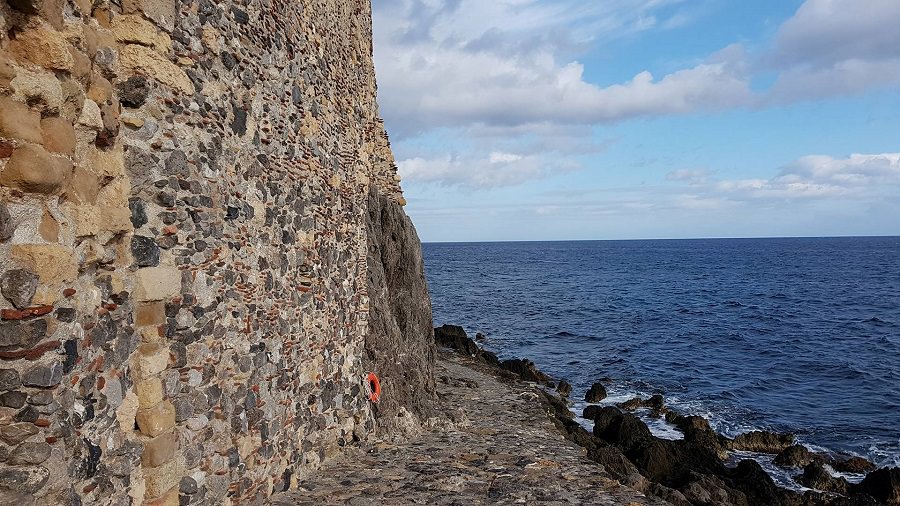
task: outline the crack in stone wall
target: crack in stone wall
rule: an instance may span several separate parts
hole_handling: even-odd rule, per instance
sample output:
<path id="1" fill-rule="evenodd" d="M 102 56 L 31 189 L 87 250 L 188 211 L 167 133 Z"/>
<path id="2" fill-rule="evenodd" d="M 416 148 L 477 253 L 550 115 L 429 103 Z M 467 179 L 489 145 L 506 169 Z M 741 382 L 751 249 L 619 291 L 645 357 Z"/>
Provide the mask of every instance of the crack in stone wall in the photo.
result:
<path id="1" fill-rule="evenodd" d="M 2 0 L 0 8 L 0 310 L 0 497 L 26 504 L 259 504 L 347 445 L 370 437 L 378 424 L 363 386 L 366 335 L 370 333 L 369 292 L 368 253 L 367 221 L 371 190 L 399 209 L 404 203 L 390 145 L 377 109 L 369 0 L 121 0 Z M 422 366 L 427 394 L 409 409 L 423 415 L 434 389 L 428 364 Z"/>

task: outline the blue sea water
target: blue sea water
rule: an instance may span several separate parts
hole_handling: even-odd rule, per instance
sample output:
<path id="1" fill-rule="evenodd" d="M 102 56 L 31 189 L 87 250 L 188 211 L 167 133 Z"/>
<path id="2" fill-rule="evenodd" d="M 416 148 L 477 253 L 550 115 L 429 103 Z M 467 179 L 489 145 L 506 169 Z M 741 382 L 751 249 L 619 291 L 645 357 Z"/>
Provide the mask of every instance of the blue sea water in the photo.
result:
<path id="1" fill-rule="evenodd" d="M 900 465 L 900 238 L 813 238 L 424 244 L 424 254 L 436 325 L 457 324 L 487 336 L 486 347 L 504 358 L 529 357 L 545 372 L 573 383 L 573 397 L 582 396 L 592 382 L 608 376 L 610 397 L 624 400 L 638 394 L 664 393 L 668 404 L 682 412 L 707 416 L 718 431 L 731 435 L 755 429 L 795 432 L 801 442 L 818 448 L 867 456 L 881 466 Z"/>

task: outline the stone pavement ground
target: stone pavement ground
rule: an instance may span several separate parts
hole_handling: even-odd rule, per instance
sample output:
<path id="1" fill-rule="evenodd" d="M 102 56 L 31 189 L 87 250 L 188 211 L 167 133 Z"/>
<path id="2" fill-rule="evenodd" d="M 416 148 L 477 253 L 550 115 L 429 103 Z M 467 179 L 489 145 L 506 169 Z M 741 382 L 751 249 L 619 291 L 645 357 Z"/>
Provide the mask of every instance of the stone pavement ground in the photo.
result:
<path id="1" fill-rule="evenodd" d="M 272 498 L 272 503 L 278 506 L 337 504 L 428 504 L 441 505 L 506 504 L 556 504 L 661 505 L 666 503 L 622 486 L 605 474 L 601 466 L 587 459 L 582 448 L 567 440 L 554 425 L 534 385 L 496 377 L 481 364 L 455 353 L 440 352 L 437 366 L 438 388 L 443 403 L 442 410 L 460 423 L 449 423 L 429 429 L 405 442 L 375 441 L 363 448 L 349 451 L 313 474 L 299 479 L 298 488 Z"/>

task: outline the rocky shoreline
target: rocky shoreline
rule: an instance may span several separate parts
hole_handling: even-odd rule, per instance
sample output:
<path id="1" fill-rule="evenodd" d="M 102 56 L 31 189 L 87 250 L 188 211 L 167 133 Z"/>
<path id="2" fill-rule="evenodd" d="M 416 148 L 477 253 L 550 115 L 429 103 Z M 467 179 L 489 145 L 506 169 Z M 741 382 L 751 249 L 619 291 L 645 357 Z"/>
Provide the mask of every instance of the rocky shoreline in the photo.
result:
<path id="1" fill-rule="evenodd" d="M 900 468 L 876 469 L 872 463 L 860 457 L 840 457 L 814 452 L 794 441 L 793 435 L 754 431 L 730 439 L 714 432 L 707 421 L 700 416 L 681 414 L 667 408 L 663 397 L 637 398 L 615 406 L 588 405 L 582 417 L 594 422 L 592 433 L 581 426 L 569 408 L 570 385 L 564 381 L 555 381 L 527 359 L 499 360 L 496 355 L 482 348 L 458 326 L 446 325 L 434 329 L 436 343 L 474 358 L 490 367 L 497 374 L 543 385 L 543 402 L 553 416 L 554 423 L 565 437 L 586 449 L 588 458 L 600 464 L 607 473 L 624 485 L 678 506 L 711 505 L 857 506 L 883 504 L 900 505 Z M 750 452 L 774 455 L 775 465 L 796 470 L 796 482 L 809 490 L 800 492 L 779 487 L 755 460 L 743 459 L 734 467 L 725 466 L 725 460 L 733 452 Z M 684 435 L 683 439 L 669 440 L 654 436 L 646 424 L 632 412 L 639 409 L 647 409 L 653 417 L 662 417 Z M 598 381 L 584 397 L 589 402 L 599 402 L 606 397 L 605 388 Z M 839 472 L 868 473 L 859 484 L 850 483 L 845 478 L 832 476 L 827 467 Z"/>

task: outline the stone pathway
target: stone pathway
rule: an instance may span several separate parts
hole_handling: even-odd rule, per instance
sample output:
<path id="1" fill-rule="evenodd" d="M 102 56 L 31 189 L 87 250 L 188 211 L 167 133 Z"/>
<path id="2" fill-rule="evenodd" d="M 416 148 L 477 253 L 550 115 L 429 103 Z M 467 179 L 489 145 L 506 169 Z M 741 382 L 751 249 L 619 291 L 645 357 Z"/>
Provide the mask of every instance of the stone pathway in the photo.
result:
<path id="1" fill-rule="evenodd" d="M 483 365 L 454 353 L 440 352 L 437 366 L 438 388 L 444 403 L 443 409 L 454 419 L 469 419 L 452 427 L 429 430 L 405 443 L 374 442 L 366 448 L 347 453 L 314 474 L 301 479 L 297 489 L 273 498 L 273 504 L 281 506 L 336 504 L 433 504 L 437 505 L 508 504 L 559 504 L 660 505 L 665 503 L 621 486 L 602 472 L 602 468 L 585 458 L 583 449 L 564 439 L 546 413 L 533 385 L 500 379 L 484 372 Z"/>

